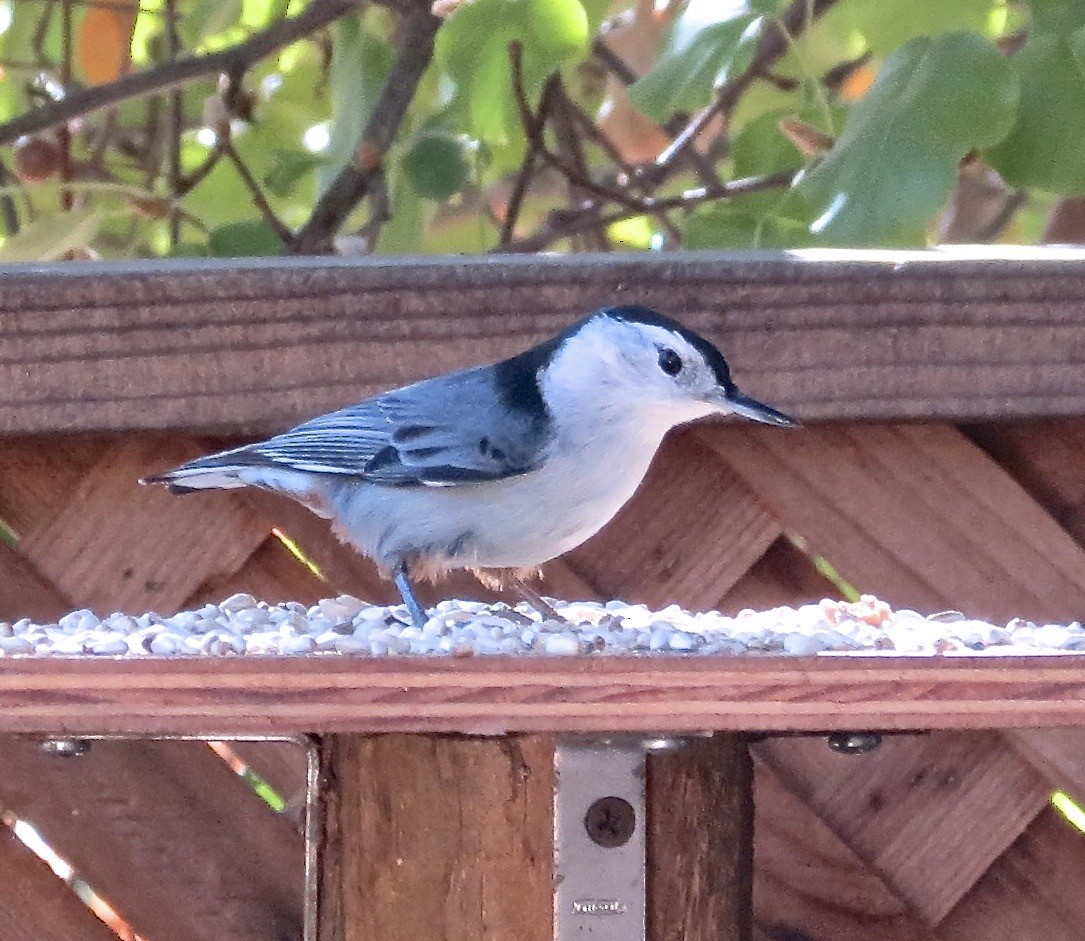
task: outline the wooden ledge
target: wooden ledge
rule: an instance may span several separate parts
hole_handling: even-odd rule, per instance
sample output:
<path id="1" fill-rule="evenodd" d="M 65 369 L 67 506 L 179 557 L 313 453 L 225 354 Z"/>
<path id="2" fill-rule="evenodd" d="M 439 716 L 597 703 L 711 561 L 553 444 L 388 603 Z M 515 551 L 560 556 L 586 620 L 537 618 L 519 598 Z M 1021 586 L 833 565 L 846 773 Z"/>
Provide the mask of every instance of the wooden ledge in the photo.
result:
<path id="1" fill-rule="evenodd" d="M 283 734 L 335 732 L 454 732 L 485 735 L 533 731 L 557 732 L 735 730 L 798 731 L 996 728 L 1085 725 L 1085 655 L 917 658 L 876 656 L 729 658 L 479 658 L 467 660 L 252 657 L 217 659 L 14 658 L 0 661 L 0 732 L 178 734 Z"/>
<path id="2" fill-rule="evenodd" d="M 0 282 L 0 433 L 203 430 L 234 434 L 264 433 L 407 381 L 518 352 L 602 304 L 633 302 L 658 306 L 724 345 L 744 389 L 805 420 L 980 420 L 1081 414 L 1085 409 L 1085 250 L 954 248 L 935 251 L 680 252 L 539 257 L 187 260 L 1 267 Z"/>

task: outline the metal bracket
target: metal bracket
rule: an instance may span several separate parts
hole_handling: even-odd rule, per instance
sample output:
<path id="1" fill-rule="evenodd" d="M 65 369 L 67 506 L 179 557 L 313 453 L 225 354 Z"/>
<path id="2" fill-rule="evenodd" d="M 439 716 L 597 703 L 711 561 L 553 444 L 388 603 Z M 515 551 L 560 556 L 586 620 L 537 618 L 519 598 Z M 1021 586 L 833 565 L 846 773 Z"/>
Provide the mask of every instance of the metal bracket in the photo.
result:
<path id="1" fill-rule="evenodd" d="M 559 739 L 555 752 L 554 841 L 555 864 L 554 941 L 589 939 L 596 941 L 642 941 L 645 937 L 645 867 L 646 863 L 645 744 L 640 738 L 605 740 Z"/>

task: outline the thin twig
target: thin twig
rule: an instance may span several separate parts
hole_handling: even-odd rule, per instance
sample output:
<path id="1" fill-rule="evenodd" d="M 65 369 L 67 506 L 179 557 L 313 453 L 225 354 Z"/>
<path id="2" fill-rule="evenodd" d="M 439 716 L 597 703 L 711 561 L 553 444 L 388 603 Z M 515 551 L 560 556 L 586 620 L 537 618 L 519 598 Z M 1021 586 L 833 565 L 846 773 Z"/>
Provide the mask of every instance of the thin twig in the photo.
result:
<path id="1" fill-rule="evenodd" d="M 638 78 L 634 70 L 607 44 L 602 36 L 596 36 L 592 45 L 592 53 L 606 69 L 610 72 L 621 82 L 627 86 L 634 84 Z"/>
<path id="2" fill-rule="evenodd" d="M 716 116 L 728 116 L 747 89 L 755 80 L 763 76 L 773 64 L 787 52 L 792 38 L 800 34 L 819 16 L 832 6 L 838 0 L 794 0 L 777 22 L 766 25 L 759 39 L 749 66 L 741 73 L 721 86 L 714 101 L 695 116 L 656 160 L 654 178 L 661 181 L 680 156 L 685 153 Z"/>
<path id="3" fill-rule="evenodd" d="M 330 252 L 335 234 L 383 173 L 383 159 L 396 135 L 423 74 L 432 57 L 434 40 L 441 21 L 431 13 L 430 0 L 412 0 L 403 11 L 398 52 L 379 97 L 354 149 L 351 162 L 344 167 L 319 199 L 310 216 L 295 238 L 292 249 L 297 254 Z"/>
<path id="4" fill-rule="evenodd" d="M 631 186 L 639 190 L 646 196 L 650 196 L 651 188 L 648 182 L 635 166 L 626 161 L 620 150 L 575 101 L 566 96 L 565 103 L 587 137 L 598 146 L 625 176 Z M 669 236 L 677 242 L 681 242 L 681 232 L 669 217 L 666 211 L 657 210 L 652 213 L 667 231 Z M 712 185 L 720 185 L 719 181 L 715 180 Z"/>
<path id="5" fill-rule="evenodd" d="M 183 120 L 183 97 L 180 89 L 174 89 L 169 98 L 165 128 L 167 139 L 167 185 L 171 204 L 177 201 L 181 179 L 181 140 Z M 165 0 L 167 48 L 170 63 L 176 62 L 181 46 L 178 24 L 177 0 Z M 176 250 L 180 237 L 180 219 L 177 213 L 171 210 L 168 222 L 170 247 Z"/>
<path id="6" fill-rule="evenodd" d="M 600 224 L 609 225 L 638 215 L 671 209 L 687 209 L 709 201 L 726 199 L 745 194 L 788 186 L 794 178 L 794 171 L 782 171 L 771 175 L 733 180 L 716 187 L 688 191 L 678 196 L 646 199 L 638 209 L 626 208 L 601 216 L 596 205 L 591 203 L 575 213 L 558 213 L 555 221 L 539 232 L 504 246 L 505 251 L 521 253 L 541 251 L 554 242 L 588 230 Z"/>
<path id="7" fill-rule="evenodd" d="M 188 175 L 179 180 L 177 190 L 177 198 L 185 196 L 203 181 L 211 172 L 225 153 L 223 145 L 223 138 L 216 137 L 215 145 L 208 153 L 201 164 Z"/>
<path id="8" fill-rule="evenodd" d="M 543 123 L 531 109 L 523 82 L 522 57 L 522 46 L 515 42 L 510 45 L 510 53 L 513 92 L 522 124 L 529 141 L 533 144 L 539 157 L 561 174 L 572 187 L 592 193 L 608 200 L 632 207 L 640 205 L 638 201 L 623 190 L 596 181 L 577 165 L 577 157 L 572 155 L 571 160 L 548 149 L 545 144 Z M 548 81 L 544 94 L 554 95 L 554 114 L 561 116 L 560 104 L 565 97 L 559 74 L 555 74 Z"/>
<path id="9" fill-rule="evenodd" d="M 243 71 L 265 56 L 335 21 L 357 7 L 357 0 L 313 0 L 307 8 L 296 17 L 282 20 L 254 34 L 238 45 L 207 54 L 182 58 L 155 68 L 127 75 L 110 83 L 70 91 L 63 99 L 47 103 L 0 125 L 0 145 L 10 144 L 20 136 L 39 132 L 127 101 L 170 90 L 193 80 L 216 74 Z"/>
<path id="10" fill-rule="evenodd" d="M 228 136 L 223 136 L 220 143 L 221 150 L 234 166 L 246 187 L 249 191 L 253 201 L 267 225 L 273 230 L 284 246 L 288 248 L 292 245 L 294 238 L 290 230 L 278 217 L 267 201 L 259 184 L 241 158 Z"/>
<path id="11" fill-rule="evenodd" d="M 61 0 L 61 44 L 60 83 L 66 92 L 71 87 L 73 50 L 72 45 L 72 11 L 69 0 Z M 59 179 L 62 184 L 70 183 L 72 176 L 71 132 L 65 124 L 57 129 L 57 140 L 59 152 Z M 68 213 L 74 206 L 71 191 L 63 188 L 60 195 L 60 209 Z"/>

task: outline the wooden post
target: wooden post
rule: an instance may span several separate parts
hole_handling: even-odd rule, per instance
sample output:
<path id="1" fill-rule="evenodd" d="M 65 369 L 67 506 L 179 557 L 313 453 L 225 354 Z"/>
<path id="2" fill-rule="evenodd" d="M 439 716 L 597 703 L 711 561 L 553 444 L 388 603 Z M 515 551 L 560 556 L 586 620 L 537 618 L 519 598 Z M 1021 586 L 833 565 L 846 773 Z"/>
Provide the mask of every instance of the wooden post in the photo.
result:
<path id="1" fill-rule="evenodd" d="M 750 941 L 753 849 L 753 787 L 752 764 L 744 734 L 717 734 L 707 738 L 691 738 L 683 748 L 651 755 L 647 767 L 648 804 L 647 935 L 649 941 Z"/>
<path id="2" fill-rule="evenodd" d="M 321 866 L 320 941 L 415 941 L 440 938 L 444 941 L 549 941 L 552 935 L 552 834 L 553 740 L 547 736 L 472 738 L 435 735 L 333 735 L 324 739 L 324 842 Z"/>

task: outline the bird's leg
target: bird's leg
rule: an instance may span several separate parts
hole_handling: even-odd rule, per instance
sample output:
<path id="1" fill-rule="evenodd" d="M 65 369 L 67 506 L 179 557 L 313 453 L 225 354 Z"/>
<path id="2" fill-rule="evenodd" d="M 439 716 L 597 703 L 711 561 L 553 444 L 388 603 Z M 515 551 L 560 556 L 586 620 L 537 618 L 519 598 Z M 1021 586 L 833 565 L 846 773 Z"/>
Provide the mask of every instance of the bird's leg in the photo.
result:
<path id="1" fill-rule="evenodd" d="M 396 565 L 393 574 L 393 580 L 411 616 L 414 627 L 423 628 L 428 619 L 424 609 L 417 599 L 408 578 L 408 570 L 405 562 L 401 562 Z"/>
<path id="2" fill-rule="evenodd" d="M 546 620 L 555 620 L 562 623 L 570 623 L 561 614 L 519 576 L 513 575 L 509 583 L 521 596 L 529 604 Z"/>

